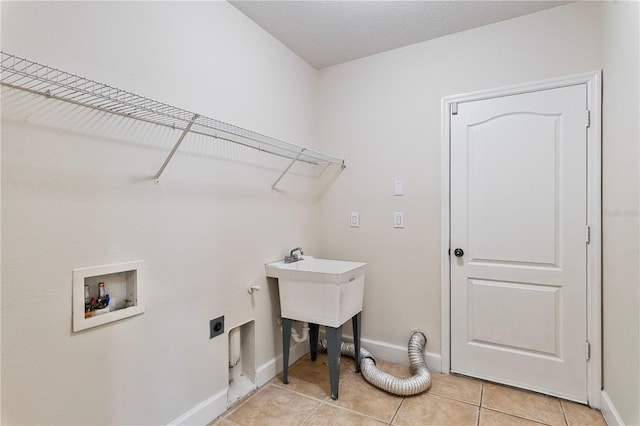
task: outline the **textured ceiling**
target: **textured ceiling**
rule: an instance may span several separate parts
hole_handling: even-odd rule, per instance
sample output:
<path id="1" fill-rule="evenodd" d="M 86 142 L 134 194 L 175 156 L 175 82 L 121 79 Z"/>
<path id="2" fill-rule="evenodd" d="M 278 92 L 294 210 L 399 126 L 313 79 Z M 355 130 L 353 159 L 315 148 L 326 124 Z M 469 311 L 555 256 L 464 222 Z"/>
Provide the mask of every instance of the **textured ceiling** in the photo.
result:
<path id="1" fill-rule="evenodd" d="M 310 64 L 317 69 L 458 32 L 569 3 L 570 1 L 355 1 L 246 1 L 230 1 L 230 3 Z"/>

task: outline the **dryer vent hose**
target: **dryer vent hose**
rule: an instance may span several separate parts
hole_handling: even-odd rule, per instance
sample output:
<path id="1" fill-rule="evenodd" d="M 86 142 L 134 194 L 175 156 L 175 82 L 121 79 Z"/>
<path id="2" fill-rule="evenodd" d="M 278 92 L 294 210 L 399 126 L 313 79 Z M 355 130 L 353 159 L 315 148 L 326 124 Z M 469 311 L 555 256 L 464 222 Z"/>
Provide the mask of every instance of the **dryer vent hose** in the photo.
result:
<path id="1" fill-rule="evenodd" d="M 397 377 L 379 370 L 376 366 L 374 357 L 364 348 L 360 347 L 361 372 L 364 378 L 373 385 L 392 394 L 404 396 L 416 395 L 425 391 L 431 386 L 431 378 L 424 359 L 424 349 L 427 341 L 426 337 L 422 332 L 416 331 L 411 336 L 408 345 L 408 354 L 412 376 L 404 378 Z M 341 345 L 341 354 L 355 358 L 355 347 L 353 343 L 346 343 L 344 341 Z M 326 340 L 322 340 L 321 345 L 326 350 Z"/>

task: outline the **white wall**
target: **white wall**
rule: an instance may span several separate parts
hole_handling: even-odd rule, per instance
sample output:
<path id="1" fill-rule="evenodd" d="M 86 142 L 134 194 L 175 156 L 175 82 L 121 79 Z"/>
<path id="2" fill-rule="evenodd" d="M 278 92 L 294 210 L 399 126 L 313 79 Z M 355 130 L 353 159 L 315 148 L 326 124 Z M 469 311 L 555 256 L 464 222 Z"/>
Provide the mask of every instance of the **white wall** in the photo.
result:
<path id="1" fill-rule="evenodd" d="M 327 152 L 341 148 L 350 164 L 323 199 L 322 255 L 369 262 L 362 327 L 363 338 L 404 346 L 409 331 L 416 326 L 426 331 L 429 340 L 427 352 L 440 353 L 440 100 L 444 96 L 589 71 L 603 68 L 603 210 L 604 388 L 620 421 L 630 425 L 640 423 L 640 374 L 639 261 L 639 135 L 638 2 L 579 2 L 320 70 L 320 130 Z M 405 229 L 392 229 L 393 211 L 405 212 Z M 405 196 L 393 197 L 393 180 L 404 179 Z M 361 228 L 349 228 L 349 211 L 360 211 Z"/>
<path id="2" fill-rule="evenodd" d="M 302 168 L 284 178 L 279 193 L 269 187 L 289 161 L 191 135 L 166 169 L 159 186 L 152 179 L 180 132 L 97 112 L 4 88 L 2 94 L 2 424 L 165 424 L 187 413 L 199 403 L 220 394 L 227 386 L 227 336 L 209 340 L 208 320 L 225 314 L 227 329 L 255 318 L 257 365 L 269 364 L 280 352 L 281 339 L 274 322 L 279 313 L 278 290 L 264 279 L 264 263 L 281 257 L 290 249 L 301 244 L 310 254 L 319 250 L 315 182 L 303 175 L 312 171 Z M 316 71 L 225 2 L 82 2 L 56 3 L 2 2 L 2 49 L 212 117 L 307 146 L 314 146 Z M 71 269 L 135 260 L 145 260 L 146 314 L 78 333 L 71 333 Z M 263 286 L 252 299 L 246 290 L 249 281 Z M 217 415 L 218 406 L 208 409 L 208 415 Z"/>
<path id="3" fill-rule="evenodd" d="M 604 390 L 613 403 L 621 421 L 628 425 L 640 425 L 640 291 L 640 234 L 640 176 L 639 172 L 640 116 L 640 69 L 639 65 L 640 45 L 640 8 L 638 2 L 606 2 L 602 4 L 603 100 L 603 328 L 604 350 L 603 356 Z"/>
<path id="4" fill-rule="evenodd" d="M 2 49 L 220 119 L 347 158 L 348 168 L 335 180 L 311 181 L 302 174 L 286 175 L 281 193 L 268 188 L 287 162 L 246 150 L 191 137 L 164 174 L 161 187 L 149 182 L 177 137 L 177 133 L 2 89 L 2 423 L 167 423 L 226 388 L 226 338 L 208 339 L 208 319 L 225 313 L 228 329 L 255 317 L 258 366 L 271 361 L 280 351 L 279 332 L 272 323 L 278 312 L 277 291 L 263 279 L 263 265 L 299 243 L 313 255 L 369 262 L 362 337 L 404 347 L 410 330 L 416 326 L 428 333 L 428 352 L 440 353 L 440 100 L 444 96 L 604 68 L 604 386 L 627 425 L 638 423 L 639 373 L 628 369 L 638 362 L 637 303 L 626 310 L 624 303 L 638 301 L 638 185 L 638 154 L 637 103 L 623 94 L 637 92 L 637 60 L 628 44 L 637 33 L 637 4 L 581 2 L 399 49 L 316 72 L 226 3 L 2 3 Z M 71 269 L 141 258 L 145 260 L 148 295 L 146 314 L 82 333 L 71 333 Z M 405 211 L 406 229 L 392 229 L 392 212 Z M 245 290 L 249 280 L 264 285 L 252 303 Z M 348 228 L 349 211 L 361 212 L 361 228 Z M 393 197 L 393 180 L 404 179 L 405 196 Z"/>
<path id="5" fill-rule="evenodd" d="M 326 151 L 341 150 L 348 160 L 348 167 L 323 199 L 322 255 L 368 262 L 362 337 L 405 346 L 411 328 L 420 327 L 428 336 L 427 352 L 440 353 L 441 326 L 440 317 L 440 188 L 441 98 L 445 96 L 600 69 L 599 40 L 600 6 L 597 2 L 576 3 L 399 49 L 320 70 L 320 128 Z M 405 229 L 393 229 L 393 211 L 404 211 Z M 361 228 L 349 228 L 349 211 L 360 211 Z M 405 196 L 393 197 L 394 179 L 403 179 L 405 186 Z"/>

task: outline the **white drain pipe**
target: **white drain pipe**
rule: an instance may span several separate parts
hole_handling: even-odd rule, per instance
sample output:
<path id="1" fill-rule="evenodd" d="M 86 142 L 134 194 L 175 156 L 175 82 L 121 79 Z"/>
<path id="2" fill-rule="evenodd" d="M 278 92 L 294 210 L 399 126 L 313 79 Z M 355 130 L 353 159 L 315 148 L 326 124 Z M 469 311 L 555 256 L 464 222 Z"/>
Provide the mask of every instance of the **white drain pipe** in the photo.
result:
<path id="1" fill-rule="evenodd" d="M 292 326 L 291 329 L 291 336 L 293 340 L 297 343 L 305 342 L 309 337 L 309 330 L 310 330 L 309 326 L 307 322 L 303 322 L 302 325 L 301 332 L 302 330 L 302 336 L 300 336 L 297 330 Z"/>
<path id="2" fill-rule="evenodd" d="M 241 352 L 241 338 L 240 327 L 236 327 L 229 332 L 229 368 L 233 368 L 240 362 Z"/>
<path id="3" fill-rule="evenodd" d="M 426 337 L 422 332 L 416 331 L 411 336 L 408 345 L 408 353 L 410 364 L 411 377 L 401 378 L 389 374 L 377 369 L 373 356 L 364 348 L 360 347 L 360 366 L 362 375 L 368 382 L 377 387 L 390 393 L 397 395 L 406 396 L 415 395 L 423 392 L 429 388 L 431 384 L 431 378 L 424 357 L 424 349 L 427 341 Z M 341 347 L 341 354 L 355 358 L 355 344 L 342 342 Z M 326 340 L 322 340 L 321 345 L 326 350 Z"/>
<path id="4" fill-rule="evenodd" d="M 302 336 L 292 324 L 291 331 L 291 338 L 297 343 L 301 343 L 306 341 L 309 337 L 309 332 L 310 328 L 307 322 L 302 322 L 302 326 L 301 330 L 302 332 Z M 277 322 L 280 327 L 281 332 L 282 330 L 282 318 L 278 316 Z"/>

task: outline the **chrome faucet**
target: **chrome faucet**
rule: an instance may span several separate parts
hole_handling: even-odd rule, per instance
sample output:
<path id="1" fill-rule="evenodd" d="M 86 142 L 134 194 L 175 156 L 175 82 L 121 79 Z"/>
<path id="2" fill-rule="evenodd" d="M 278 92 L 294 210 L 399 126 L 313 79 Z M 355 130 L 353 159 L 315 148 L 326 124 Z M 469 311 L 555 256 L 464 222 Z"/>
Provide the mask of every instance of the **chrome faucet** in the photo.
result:
<path id="1" fill-rule="evenodd" d="M 293 263 L 303 259 L 300 257 L 304 255 L 303 250 L 300 246 L 291 250 L 290 255 L 286 256 L 285 255 L 284 262 L 287 263 Z M 295 253 L 295 252 L 299 252 L 299 255 Z"/>

